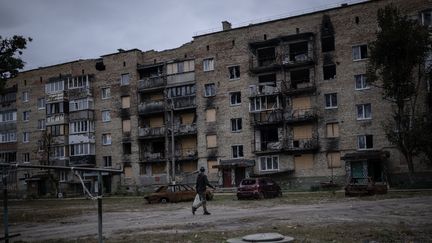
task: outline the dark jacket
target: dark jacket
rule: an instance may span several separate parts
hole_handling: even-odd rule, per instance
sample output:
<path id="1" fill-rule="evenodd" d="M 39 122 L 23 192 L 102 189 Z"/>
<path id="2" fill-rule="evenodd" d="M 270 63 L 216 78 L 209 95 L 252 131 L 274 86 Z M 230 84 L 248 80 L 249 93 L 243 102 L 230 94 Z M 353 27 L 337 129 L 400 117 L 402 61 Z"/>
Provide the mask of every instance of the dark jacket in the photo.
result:
<path id="1" fill-rule="evenodd" d="M 196 182 L 196 190 L 198 193 L 202 193 L 206 191 L 206 186 L 208 186 L 214 189 L 214 188 L 208 181 L 207 176 L 203 173 L 199 173 Z"/>

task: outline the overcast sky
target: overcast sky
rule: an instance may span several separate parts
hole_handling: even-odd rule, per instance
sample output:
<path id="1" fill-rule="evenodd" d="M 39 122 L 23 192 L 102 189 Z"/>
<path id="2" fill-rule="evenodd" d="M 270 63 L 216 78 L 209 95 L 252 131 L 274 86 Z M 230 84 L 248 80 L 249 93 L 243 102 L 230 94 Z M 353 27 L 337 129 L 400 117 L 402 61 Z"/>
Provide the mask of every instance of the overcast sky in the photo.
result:
<path id="1" fill-rule="evenodd" d="M 226 20 L 232 23 L 233 27 L 259 22 L 271 18 L 276 18 L 296 14 L 305 11 L 310 12 L 314 9 L 332 7 L 336 4 L 350 1 L 344 0 L 195 0 L 51 0 L 0 0 L 0 36 L 9 37 L 16 34 L 34 38 L 24 53 L 23 58 L 26 63 L 26 70 L 80 59 L 95 58 L 105 54 L 116 52 L 118 48 L 127 49 L 137 48 L 144 51 L 152 49 L 159 50 L 175 48 L 184 43 L 191 41 L 193 36 L 198 32 L 221 27 L 221 21 Z"/>

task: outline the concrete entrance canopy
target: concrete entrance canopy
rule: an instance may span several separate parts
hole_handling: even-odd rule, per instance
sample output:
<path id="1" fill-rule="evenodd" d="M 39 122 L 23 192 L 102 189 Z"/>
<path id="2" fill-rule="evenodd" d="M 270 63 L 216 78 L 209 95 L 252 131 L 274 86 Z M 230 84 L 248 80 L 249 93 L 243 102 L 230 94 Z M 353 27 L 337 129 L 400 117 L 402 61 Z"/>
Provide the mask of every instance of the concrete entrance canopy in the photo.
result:
<path id="1" fill-rule="evenodd" d="M 387 151 L 375 150 L 370 150 L 366 151 L 363 151 L 345 154 L 341 159 L 346 161 L 350 161 L 369 160 L 375 160 L 375 159 L 379 160 L 383 160 L 387 159 L 390 155 L 391 154 Z"/>
<path id="2" fill-rule="evenodd" d="M 216 165 L 212 167 L 214 168 L 224 168 L 241 167 L 246 168 L 255 166 L 255 160 L 241 159 L 230 159 L 228 160 L 220 160 L 220 161 L 219 165 Z"/>

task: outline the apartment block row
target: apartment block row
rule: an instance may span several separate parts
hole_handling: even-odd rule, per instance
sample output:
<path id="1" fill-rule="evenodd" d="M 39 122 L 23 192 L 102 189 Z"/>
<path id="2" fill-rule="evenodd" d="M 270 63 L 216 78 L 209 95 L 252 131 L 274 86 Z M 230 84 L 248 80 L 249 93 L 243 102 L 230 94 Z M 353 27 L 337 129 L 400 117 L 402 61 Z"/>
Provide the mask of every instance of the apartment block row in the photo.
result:
<path id="1" fill-rule="evenodd" d="M 122 176 L 103 175 L 106 192 L 141 190 L 147 186 L 172 182 L 193 183 L 199 166 L 207 168 L 210 180 L 222 187 L 234 187 L 244 178 L 252 176 L 273 176 L 287 188 L 306 188 L 324 182 L 344 182 L 352 177 L 372 177 L 375 181 L 402 180 L 407 168 L 403 158 L 385 137 L 382 124 L 390 115 L 390 104 L 383 100 L 379 89 L 368 84 L 365 76 L 368 57 L 368 45 L 374 40 L 377 29 L 376 11 L 390 3 L 397 5 L 406 14 L 431 27 L 431 9 L 429 0 L 401 1 L 380 0 L 342 6 L 311 13 L 235 28 L 225 20 L 221 31 L 194 36 L 192 41 L 174 49 L 163 51 L 120 50 L 96 59 L 82 60 L 21 72 L 16 78 L 9 80 L 0 100 L 0 162 L 72 166 L 125 168 Z M 17 188 L 33 193 L 44 194 L 50 189 L 47 172 L 38 170 L 21 170 L 15 177 Z M 77 177 L 69 172 L 60 172 L 55 175 L 62 190 L 73 193 L 81 190 Z M 92 188 L 97 175 L 83 172 L 84 181 Z M 420 161 L 416 161 L 416 170 L 427 173 L 431 171 Z M 424 90 L 430 92 L 424 79 Z"/>

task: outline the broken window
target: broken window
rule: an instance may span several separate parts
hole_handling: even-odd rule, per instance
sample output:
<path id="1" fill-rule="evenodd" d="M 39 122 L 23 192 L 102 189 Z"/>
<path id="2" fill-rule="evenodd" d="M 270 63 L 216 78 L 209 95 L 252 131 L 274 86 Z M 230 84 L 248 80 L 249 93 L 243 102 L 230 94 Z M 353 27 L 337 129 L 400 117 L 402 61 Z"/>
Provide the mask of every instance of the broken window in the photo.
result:
<path id="1" fill-rule="evenodd" d="M 328 94 L 325 94 L 325 108 L 328 109 L 337 108 L 337 93 L 332 93 Z"/>
<path id="2" fill-rule="evenodd" d="M 250 106 L 250 110 L 251 112 L 258 111 L 262 111 L 276 109 L 280 108 L 279 99 L 279 97 L 275 95 L 271 96 L 263 96 L 255 97 L 251 98 Z"/>
<path id="3" fill-rule="evenodd" d="M 263 171 L 277 171 L 279 168 L 279 157 L 277 156 L 261 156 L 263 157 L 259 157 L 260 165 L 260 170 Z"/>
<path id="4" fill-rule="evenodd" d="M 265 66 L 270 65 L 275 63 L 276 59 L 275 48 L 273 47 L 267 47 L 269 48 L 265 48 L 257 50 L 258 66 Z"/>
<path id="5" fill-rule="evenodd" d="M 215 96 L 216 94 L 215 84 L 213 83 L 209 83 L 211 84 L 205 84 L 205 97 Z"/>
<path id="6" fill-rule="evenodd" d="M 278 147 L 276 143 L 280 142 L 279 141 L 279 139 L 278 128 L 268 128 L 260 131 L 261 139 L 261 150 L 266 151 L 264 150 L 275 148 L 273 147 Z"/>
<path id="7" fill-rule="evenodd" d="M 131 131 L 131 120 L 129 119 L 124 119 L 126 120 L 122 120 L 122 131 L 125 133 L 130 133 Z"/>
<path id="8" fill-rule="evenodd" d="M 233 105 L 240 105 L 241 103 L 241 92 L 231 92 L 230 95 L 230 104 Z"/>
<path id="9" fill-rule="evenodd" d="M 321 38 L 321 44 L 322 52 L 327 52 L 336 50 L 335 49 L 335 40 L 334 36 L 326 36 Z"/>
<path id="10" fill-rule="evenodd" d="M 210 109 L 206 110 L 206 122 L 215 122 L 216 120 L 216 109 Z"/>
<path id="11" fill-rule="evenodd" d="M 372 149 L 373 147 L 373 135 L 359 135 L 358 138 L 358 148 L 359 150 Z"/>
<path id="12" fill-rule="evenodd" d="M 234 132 L 238 132 L 242 130 L 242 118 L 233 118 L 235 119 L 231 119 L 231 131 Z"/>
<path id="13" fill-rule="evenodd" d="M 333 79 L 336 77 L 336 65 L 332 64 L 333 65 L 329 65 L 323 66 L 323 68 L 324 80 L 328 80 Z"/>
<path id="14" fill-rule="evenodd" d="M 309 83 L 310 81 L 310 72 L 308 68 L 306 69 L 294 70 L 290 72 L 290 74 L 291 84 L 292 88 L 297 88 L 297 84 L 302 83 Z"/>
<path id="15" fill-rule="evenodd" d="M 243 150 L 243 145 L 233 145 L 232 148 L 232 154 L 233 158 L 242 158 L 244 157 Z"/>
<path id="16" fill-rule="evenodd" d="M 371 119 L 371 104 L 359 104 L 361 105 L 357 105 L 357 120 Z"/>
<path id="17" fill-rule="evenodd" d="M 207 144 L 207 148 L 212 148 L 217 147 L 217 136 L 215 135 L 207 135 L 206 138 Z"/>
<path id="18" fill-rule="evenodd" d="M 368 56 L 367 49 L 367 45 L 357 45 L 352 47 L 352 53 L 353 59 L 354 61 L 359 60 L 366 59 Z"/>
<path id="19" fill-rule="evenodd" d="M 258 76 L 258 79 L 259 83 L 275 83 L 276 81 L 276 74 L 274 73 L 270 73 L 272 74 L 267 74 Z"/>
<path id="20" fill-rule="evenodd" d="M 303 42 L 295 43 L 289 45 L 289 51 L 290 61 L 293 62 L 300 62 L 307 61 L 308 59 L 308 42 L 306 41 Z"/>
<path id="21" fill-rule="evenodd" d="M 131 143 L 123 143 L 123 154 L 128 155 L 132 153 L 131 150 Z"/>
<path id="22" fill-rule="evenodd" d="M 238 66 L 234 66 L 228 67 L 229 73 L 229 78 L 230 80 L 239 79 L 240 77 L 240 66 L 236 65 Z"/>
<path id="23" fill-rule="evenodd" d="M 130 107 L 130 96 L 125 96 L 121 97 L 122 110 L 123 109 L 131 108 Z"/>

